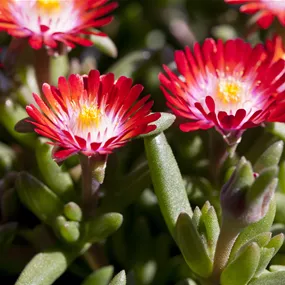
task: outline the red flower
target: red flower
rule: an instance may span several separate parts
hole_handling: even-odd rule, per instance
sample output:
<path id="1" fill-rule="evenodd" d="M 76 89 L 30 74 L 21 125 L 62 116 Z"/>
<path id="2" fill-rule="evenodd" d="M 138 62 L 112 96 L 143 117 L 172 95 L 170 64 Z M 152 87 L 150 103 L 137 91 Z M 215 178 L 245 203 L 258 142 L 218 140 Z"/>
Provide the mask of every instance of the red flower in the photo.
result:
<path id="1" fill-rule="evenodd" d="M 40 49 L 43 44 L 51 48 L 56 48 L 59 41 L 72 48 L 77 44 L 88 46 L 92 45 L 92 42 L 79 36 L 83 34 L 94 34 L 104 36 L 104 34 L 91 29 L 96 28 L 106 25 L 112 20 L 112 16 L 105 16 L 117 7 L 117 3 L 113 3 L 105 4 L 110 0 L 70 0 L 66 1 L 58 0 L 2 0 L 0 7 L 0 29 L 6 30 L 11 35 L 18 38 L 27 37 L 32 48 L 36 49 Z"/>
<path id="2" fill-rule="evenodd" d="M 285 26 L 285 1 L 283 0 L 225 0 L 226 3 L 235 4 L 244 4 L 240 9 L 241 12 L 246 12 L 244 13 L 252 14 L 257 13 L 256 16 L 256 21 L 261 28 L 266 29 L 271 25 L 274 19 L 274 17 L 277 17 L 282 25 Z"/>
<path id="3" fill-rule="evenodd" d="M 181 130 L 186 132 L 201 129 L 208 129 L 214 127 L 223 135 L 229 144 L 236 143 L 245 129 L 257 126 L 264 122 L 285 121 L 285 94 L 277 90 L 285 80 L 283 72 L 285 65 L 285 61 L 280 60 L 272 64 L 271 60 L 272 56 L 268 55 L 264 47 L 260 44 L 253 48 L 247 43 L 240 39 L 230 40 L 224 43 L 220 40 L 216 42 L 212 39 L 207 39 L 201 47 L 197 42 L 192 53 L 188 46 L 184 51 L 176 51 L 175 56 L 178 72 L 182 75 L 176 76 L 167 66 L 163 66 L 168 75 L 160 74 L 159 76 L 164 94 L 167 100 L 167 104 L 176 115 L 186 118 L 190 121 L 180 125 Z"/>
<path id="4" fill-rule="evenodd" d="M 99 71 L 92 70 L 88 76 L 72 75 L 67 79 L 60 77 L 58 83 L 58 89 L 45 83 L 43 86 L 43 92 L 47 101 L 50 106 L 46 105 L 38 95 L 34 94 L 34 97 L 42 113 L 34 106 L 30 105 L 26 107 L 27 112 L 33 120 L 30 122 L 36 126 L 35 131 L 39 134 L 53 140 L 53 144 L 57 146 L 54 154 L 54 158 L 60 161 L 75 153 L 82 153 L 87 156 L 91 156 L 97 153 L 102 154 L 106 154 L 111 153 L 113 149 L 123 146 L 129 140 L 138 135 L 147 133 L 155 129 L 156 125 L 149 125 L 160 117 L 160 113 L 149 114 L 153 103 L 152 101 L 147 102 L 150 96 L 146 96 L 137 102 L 137 99 L 143 89 L 143 85 L 136 85 L 132 87 L 132 79 L 122 76 L 115 82 L 113 73 L 100 76 Z"/>
<path id="5" fill-rule="evenodd" d="M 275 36 L 274 35 L 273 40 L 267 40 L 266 43 L 266 47 L 270 54 L 272 54 L 272 61 L 273 63 L 281 59 L 285 60 L 285 46 L 283 41 L 281 37 L 279 36 Z"/>

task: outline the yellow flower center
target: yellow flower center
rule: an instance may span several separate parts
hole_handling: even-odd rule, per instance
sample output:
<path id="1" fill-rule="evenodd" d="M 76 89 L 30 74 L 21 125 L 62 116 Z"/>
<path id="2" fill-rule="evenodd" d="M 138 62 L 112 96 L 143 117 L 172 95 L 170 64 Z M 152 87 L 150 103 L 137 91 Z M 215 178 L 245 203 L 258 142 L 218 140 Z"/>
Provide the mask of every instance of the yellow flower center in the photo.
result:
<path id="1" fill-rule="evenodd" d="M 58 11 L 60 8 L 60 0 L 37 0 L 37 2 L 36 3 L 38 8 L 46 12 L 50 13 Z"/>
<path id="2" fill-rule="evenodd" d="M 217 96 L 222 102 L 227 104 L 232 103 L 234 104 L 240 102 L 241 98 L 241 94 L 242 88 L 241 83 L 235 81 L 229 80 L 221 80 L 218 84 Z"/>
<path id="3" fill-rule="evenodd" d="M 99 125 L 101 120 L 102 114 L 100 110 L 93 106 L 92 107 L 88 106 L 83 106 L 80 113 L 79 114 L 78 119 L 80 127 L 84 129 L 86 128 L 90 128 L 90 127 L 95 125 L 97 128 Z"/>

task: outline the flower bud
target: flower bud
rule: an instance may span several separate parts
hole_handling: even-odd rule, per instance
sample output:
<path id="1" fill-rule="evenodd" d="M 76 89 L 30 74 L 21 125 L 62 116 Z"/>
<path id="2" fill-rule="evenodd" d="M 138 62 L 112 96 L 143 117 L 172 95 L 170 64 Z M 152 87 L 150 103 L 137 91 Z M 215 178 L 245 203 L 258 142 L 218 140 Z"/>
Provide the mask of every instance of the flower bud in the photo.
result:
<path id="1" fill-rule="evenodd" d="M 270 202 L 277 184 L 277 180 L 276 177 L 278 170 L 276 166 L 269 167 L 262 170 L 257 178 L 255 178 L 251 164 L 242 158 L 238 164 L 236 169 L 227 183 L 223 186 L 221 194 L 221 203 L 223 214 L 223 218 L 234 222 L 236 227 L 245 227 L 260 220 L 264 217 L 268 210 Z"/>

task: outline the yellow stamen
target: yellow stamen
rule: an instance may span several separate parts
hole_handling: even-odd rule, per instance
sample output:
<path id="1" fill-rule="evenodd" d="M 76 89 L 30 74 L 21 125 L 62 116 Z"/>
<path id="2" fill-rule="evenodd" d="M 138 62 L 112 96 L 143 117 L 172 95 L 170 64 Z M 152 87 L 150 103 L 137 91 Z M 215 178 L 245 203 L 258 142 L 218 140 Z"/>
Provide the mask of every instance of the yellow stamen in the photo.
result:
<path id="1" fill-rule="evenodd" d="M 40 9 L 44 10 L 44 11 L 49 13 L 57 11 L 60 9 L 60 0 L 37 0 L 37 7 Z"/>
<path id="2" fill-rule="evenodd" d="M 98 127 L 100 123 L 102 115 L 101 111 L 96 107 L 92 106 L 93 107 L 87 106 L 83 106 L 80 113 L 79 114 L 78 119 L 80 127 L 84 129 L 84 128 L 88 128 L 92 126 L 94 126 Z"/>
<path id="3" fill-rule="evenodd" d="M 217 95 L 220 100 L 224 103 L 232 103 L 234 104 L 240 102 L 241 98 L 241 93 L 242 87 L 240 83 L 235 81 L 229 80 L 223 80 L 219 82 L 218 86 Z"/>

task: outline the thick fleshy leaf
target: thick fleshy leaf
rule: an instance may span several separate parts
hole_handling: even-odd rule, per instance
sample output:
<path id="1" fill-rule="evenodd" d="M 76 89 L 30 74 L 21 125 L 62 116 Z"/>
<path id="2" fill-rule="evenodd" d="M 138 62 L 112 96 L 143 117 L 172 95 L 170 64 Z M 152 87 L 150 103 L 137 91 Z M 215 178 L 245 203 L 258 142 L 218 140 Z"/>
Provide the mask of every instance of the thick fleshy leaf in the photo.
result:
<path id="1" fill-rule="evenodd" d="M 285 194 L 277 192 L 275 195 L 276 195 L 276 211 L 275 222 L 280 223 L 285 223 L 285 209 L 284 205 L 285 201 Z"/>
<path id="2" fill-rule="evenodd" d="M 79 238 L 80 237 L 79 224 L 78 222 L 70 221 L 66 221 L 66 220 L 63 216 L 59 216 L 56 220 L 56 225 L 61 237 L 68 243 L 72 243 L 76 242 Z"/>
<path id="3" fill-rule="evenodd" d="M 13 102 L 9 99 L 7 99 L 4 103 L 0 104 L 0 121 L 10 134 L 18 141 L 28 147 L 33 148 L 35 144 L 36 135 L 32 134 L 21 134 L 14 130 L 14 128 L 17 122 L 27 117 L 27 114 L 23 108 L 19 105 Z"/>
<path id="4" fill-rule="evenodd" d="M 126 274 L 124 270 L 123 270 L 119 272 L 111 281 L 109 285 L 126 285 L 127 281 L 126 278 Z"/>
<path id="5" fill-rule="evenodd" d="M 164 134 L 162 133 L 155 136 L 148 137 L 144 139 L 145 144 L 145 148 L 150 170 L 154 188 L 160 207 L 166 223 L 171 234 L 174 235 L 175 226 L 179 215 L 183 212 L 191 216 L 193 214 L 187 195 L 180 171 L 174 156 Z"/>
<path id="6" fill-rule="evenodd" d="M 69 265 L 81 252 L 79 251 L 70 251 L 66 252 L 56 249 L 43 252 L 39 253 L 33 257 L 33 259 L 29 262 L 21 273 L 15 285 L 51 285 L 59 277 L 63 274 Z"/>
<path id="7" fill-rule="evenodd" d="M 112 277 L 114 271 L 114 267 L 112 266 L 106 266 L 97 270 L 86 278 L 81 285 L 108 285 Z"/>
<path id="8" fill-rule="evenodd" d="M 90 39 L 93 43 L 96 48 L 105 54 L 111 57 L 116 58 L 118 54 L 118 52 L 117 48 L 115 44 L 110 37 L 106 36 L 105 37 L 93 35 L 91 35 Z"/>
<path id="9" fill-rule="evenodd" d="M 95 219 L 87 221 L 85 224 L 85 229 L 86 233 L 84 239 L 88 242 L 95 242 L 102 241 L 115 232 L 119 229 L 123 221 L 123 217 L 121 214 L 117 213 L 107 213 L 95 218 Z"/>
<path id="10" fill-rule="evenodd" d="M 50 223 L 62 212 L 64 205 L 55 193 L 51 191 L 48 187 L 34 177 L 29 174 L 25 172 L 21 172 L 18 176 L 16 183 L 16 189 L 20 199 L 23 204 L 31 211 L 41 220 L 46 223 Z"/>
<path id="11" fill-rule="evenodd" d="M 176 226 L 175 235 L 177 242 L 183 255 L 185 260 L 192 271 L 201 276 L 206 278 L 211 275 L 213 265 L 211 260 L 206 250 L 206 246 L 201 239 L 197 230 L 188 214 L 184 213 L 180 213 Z"/>
<path id="12" fill-rule="evenodd" d="M 267 274 L 261 276 L 248 284 L 249 285 L 282 285 L 284 284 L 285 276 L 285 271 L 281 271 L 277 272 L 274 272 Z"/>
<path id="13" fill-rule="evenodd" d="M 259 261 L 260 257 L 260 248 L 256 243 L 252 243 L 241 252 L 235 259 L 235 260 L 228 264 L 222 273 L 221 278 L 221 285 L 236 285 L 247 284 L 252 278 L 258 266 Z"/>
<path id="14" fill-rule="evenodd" d="M 274 255 L 274 248 L 261 248 L 260 254 L 260 258 L 258 267 L 255 273 L 255 277 L 257 277 L 261 275 L 267 267 L 271 260 Z"/>
<path id="15" fill-rule="evenodd" d="M 62 166 L 59 166 L 52 158 L 52 146 L 47 144 L 48 140 L 44 138 L 39 138 L 37 142 L 35 152 L 38 165 L 40 171 L 44 180 L 48 187 L 56 193 L 60 197 L 64 200 L 68 201 L 73 198 L 75 194 L 72 180 L 69 174 L 63 170 Z"/>
<path id="16" fill-rule="evenodd" d="M 59 56 L 50 57 L 50 70 L 51 82 L 47 82 L 50 83 L 53 85 L 56 85 L 60 76 L 67 76 L 69 69 L 69 62 L 67 54 L 59 55 Z M 34 92 L 36 92 L 35 89 Z"/>
<path id="17" fill-rule="evenodd" d="M 267 149 L 259 158 L 254 165 L 253 168 L 255 172 L 259 173 L 266 168 L 270 167 L 275 166 L 278 164 L 282 154 L 284 145 L 283 141 L 277 141 L 268 148 Z"/>
<path id="18" fill-rule="evenodd" d="M 11 170 L 15 161 L 16 155 L 15 151 L 7 145 L 4 145 L 6 144 L 0 142 L 0 177 L 4 175 L 7 171 Z"/>

